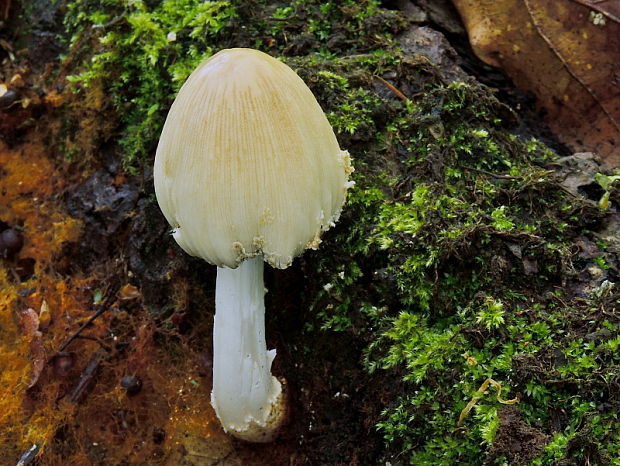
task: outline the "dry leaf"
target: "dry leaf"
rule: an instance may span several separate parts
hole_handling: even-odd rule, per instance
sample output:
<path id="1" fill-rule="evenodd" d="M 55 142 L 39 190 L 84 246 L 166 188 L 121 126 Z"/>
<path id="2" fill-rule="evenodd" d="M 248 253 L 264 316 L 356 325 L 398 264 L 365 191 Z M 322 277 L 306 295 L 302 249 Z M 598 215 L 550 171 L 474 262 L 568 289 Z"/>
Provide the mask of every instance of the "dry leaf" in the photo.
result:
<path id="1" fill-rule="evenodd" d="M 49 307 L 47 301 L 43 300 L 40 309 L 38 319 L 39 317 L 39 327 L 43 330 L 48 328 L 51 321 L 51 315 Z"/>
<path id="2" fill-rule="evenodd" d="M 560 140 L 572 146 L 575 151 L 594 151 L 599 153 L 609 165 L 620 167 L 620 2 L 616 0 L 603 1 L 589 0 L 453 0 L 465 24 L 474 51 L 484 62 L 504 69 L 518 87 L 531 91 L 536 95 L 539 105 L 545 109 L 545 120 Z"/>
<path id="3" fill-rule="evenodd" d="M 124 300 L 128 300 L 140 298 L 142 296 L 138 288 L 130 284 L 125 284 L 119 291 L 117 295 L 119 299 Z"/>
<path id="4" fill-rule="evenodd" d="M 46 354 L 45 349 L 40 332 L 38 332 L 39 334 L 33 338 L 30 347 L 31 354 L 33 367 L 28 387 L 29 388 L 33 387 L 37 382 L 45 366 L 46 360 Z"/>
<path id="5" fill-rule="evenodd" d="M 30 344 L 30 354 L 32 358 L 32 365 L 33 365 L 28 388 L 30 388 L 36 384 L 45 366 L 46 358 L 46 354 L 42 338 L 42 334 L 39 330 L 39 317 L 36 311 L 31 308 L 29 308 L 20 312 L 21 323 L 24 335 L 31 339 Z"/>
<path id="6" fill-rule="evenodd" d="M 39 316 L 35 310 L 31 308 L 25 310 L 20 312 L 20 316 L 23 333 L 26 337 L 32 337 L 36 335 L 39 331 L 39 327 L 40 323 L 39 320 Z"/>
<path id="7" fill-rule="evenodd" d="M 11 78 L 10 83 L 12 86 L 21 87 L 25 85 L 23 78 L 19 73 L 17 73 Z"/>

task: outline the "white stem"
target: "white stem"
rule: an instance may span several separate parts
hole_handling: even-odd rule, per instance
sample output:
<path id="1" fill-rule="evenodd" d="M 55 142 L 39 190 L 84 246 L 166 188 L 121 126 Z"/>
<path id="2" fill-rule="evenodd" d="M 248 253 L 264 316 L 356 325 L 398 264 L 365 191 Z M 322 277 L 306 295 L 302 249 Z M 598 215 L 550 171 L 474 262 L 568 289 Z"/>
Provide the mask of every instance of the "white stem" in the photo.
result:
<path id="1" fill-rule="evenodd" d="M 270 370 L 277 351 L 266 349 L 264 317 L 265 315 L 263 273 L 263 258 L 261 256 L 243 261 L 236 269 L 222 268 L 218 267 L 217 272 L 213 345 L 213 388 L 211 398 L 212 404 L 225 430 L 241 438 L 252 441 L 270 441 L 264 430 L 271 428 L 274 407 L 280 402 L 281 388 L 280 382 L 272 376 Z"/>

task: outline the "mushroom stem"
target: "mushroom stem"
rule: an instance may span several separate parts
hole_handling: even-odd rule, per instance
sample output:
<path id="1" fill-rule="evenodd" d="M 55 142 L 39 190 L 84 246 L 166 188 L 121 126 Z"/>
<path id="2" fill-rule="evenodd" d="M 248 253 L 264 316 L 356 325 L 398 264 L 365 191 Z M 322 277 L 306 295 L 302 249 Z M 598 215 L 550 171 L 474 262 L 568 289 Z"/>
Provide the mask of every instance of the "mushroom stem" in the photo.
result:
<path id="1" fill-rule="evenodd" d="M 264 319 L 265 315 L 263 273 L 263 258 L 260 256 L 243 261 L 236 269 L 218 267 L 216 285 L 216 309 L 213 334 L 213 384 L 211 402 L 226 432 L 244 440 L 256 442 L 267 442 L 274 438 L 285 417 L 285 405 L 280 382 L 271 374 L 270 369 L 276 354 L 276 349 L 267 351 L 266 347 Z"/>

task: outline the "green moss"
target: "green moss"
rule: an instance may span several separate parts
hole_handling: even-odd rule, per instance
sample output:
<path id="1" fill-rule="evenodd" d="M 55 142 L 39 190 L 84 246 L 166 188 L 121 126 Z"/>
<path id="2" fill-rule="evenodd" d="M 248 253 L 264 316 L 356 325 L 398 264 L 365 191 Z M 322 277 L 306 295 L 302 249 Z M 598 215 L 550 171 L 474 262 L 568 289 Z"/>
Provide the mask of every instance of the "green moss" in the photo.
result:
<path id="1" fill-rule="evenodd" d="M 179 87 L 199 63 L 220 49 L 231 47 L 254 47 L 279 55 L 316 52 L 329 58 L 343 49 L 358 50 L 363 43 L 364 50 L 371 50 L 389 41 L 390 31 L 397 31 L 397 16 L 380 9 L 374 0 L 335 2 L 296 1 L 285 7 L 273 8 L 265 2 L 236 1 L 165 0 L 161 1 L 79 0 L 68 3 L 65 21 L 70 59 L 65 63 L 71 74 L 67 78 L 78 97 L 62 133 L 66 155 L 76 159 L 95 151 L 82 140 L 96 138 L 118 142 L 127 169 L 133 171 L 151 158 L 168 109 Z M 341 103 L 348 116 L 358 111 L 360 116 L 346 118 L 333 116 L 335 125 L 351 132 L 370 122 L 366 107 L 368 95 L 356 88 L 357 98 Z M 93 112 L 93 106 L 85 103 L 94 91 L 102 93 L 95 111 L 105 109 L 101 114 L 91 116 L 92 124 L 84 125 L 84 113 Z M 113 130 L 100 130 L 104 126 L 116 126 Z M 115 113 L 116 119 L 113 125 L 109 120 Z M 343 39 L 334 42 L 333 34 Z"/>
<path id="2" fill-rule="evenodd" d="M 401 102 L 396 96 L 382 97 L 371 85 L 374 64 L 342 61 L 320 73 L 313 90 L 319 95 L 330 95 L 325 101 L 333 125 L 354 156 L 356 185 L 350 194 L 342 228 L 327 241 L 326 250 L 315 257 L 323 288 L 315 291 L 316 327 L 328 331 L 359 333 L 368 343 L 363 362 L 370 373 L 399 372 L 405 385 L 387 389 L 390 399 L 377 425 L 388 445 L 384 460 L 421 465 L 480 464 L 481 458 L 498 465 L 507 460 L 496 440 L 502 428 L 502 405 L 492 395 L 479 400 L 461 428 L 455 426 L 459 415 L 483 381 L 490 377 L 502 384 L 506 398 L 520 394 L 519 412 L 548 446 L 531 451 L 533 464 L 552 464 L 555 460 L 578 461 L 594 453 L 604 460 L 618 444 L 614 432 L 620 425 L 614 414 L 600 412 L 601 403 L 610 397 L 609 387 L 597 377 L 604 373 L 611 378 L 619 358 L 608 348 L 615 343 L 585 341 L 584 330 L 600 324 L 600 314 L 559 290 L 573 272 L 571 242 L 602 214 L 591 204 L 560 189 L 548 165 L 556 156 L 537 140 L 523 140 L 510 134 L 510 124 L 497 116 L 508 112 L 484 87 L 462 83 L 426 82 L 425 94 L 414 102 Z M 396 53 L 392 58 L 402 72 L 394 81 L 406 87 L 426 70 L 422 65 L 404 65 Z M 597 425 L 597 434 L 583 450 L 571 447 L 592 422 Z M 561 436 L 554 437 L 551 413 L 567 413 Z M 344 101 L 358 102 L 362 93 L 366 106 L 362 112 L 340 104 Z M 617 319 L 607 324 L 616 335 L 620 326 Z M 578 327 L 573 320 L 589 319 L 590 326 Z M 604 306 L 614 306 L 617 298 L 606 298 Z M 534 360 L 545 361 L 542 366 L 529 365 Z M 377 118 L 377 109 L 390 119 Z M 332 98 L 334 87 L 343 94 Z M 559 353 L 564 363 L 555 362 Z"/>
<path id="3" fill-rule="evenodd" d="M 118 116 L 118 139 L 127 167 L 134 168 L 151 154 L 163 124 L 166 109 L 177 90 L 192 70 L 204 59 L 213 53 L 213 48 L 222 31 L 237 14 L 230 2 L 204 2 L 196 0 L 165 0 L 155 4 L 139 0 L 131 3 L 114 0 L 103 1 L 82 0 L 69 3 L 64 23 L 71 34 L 69 44 L 73 57 L 84 56 L 83 61 L 72 68 L 74 73 L 67 77 L 76 93 L 87 94 L 92 86 L 103 85 L 106 95 Z"/>
<path id="4" fill-rule="evenodd" d="M 391 42 L 391 36 L 407 23 L 395 12 L 380 8 L 381 2 L 374 0 L 355 1 L 351 0 L 337 1 L 293 0 L 287 6 L 275 7 L 267 6 L 267 11 L 271 10 L 271 17 L 266 22 L 264 32 L 269 35 L 269 40 L 279 45 L 284 52 L 295 50 L 294 55 L 304 55 L 318 50 L 323 56 L 334 57 L 335 53 L 345 51 L 352 53 L 364 52 L 380 48 Z M 303 37 L 302 43 L 296 44 L 295 37 Z M 300 46 L 307 48 L 301 53 L 297 53 Z M 264 38 L 259 45 L 265 44 Z"/>

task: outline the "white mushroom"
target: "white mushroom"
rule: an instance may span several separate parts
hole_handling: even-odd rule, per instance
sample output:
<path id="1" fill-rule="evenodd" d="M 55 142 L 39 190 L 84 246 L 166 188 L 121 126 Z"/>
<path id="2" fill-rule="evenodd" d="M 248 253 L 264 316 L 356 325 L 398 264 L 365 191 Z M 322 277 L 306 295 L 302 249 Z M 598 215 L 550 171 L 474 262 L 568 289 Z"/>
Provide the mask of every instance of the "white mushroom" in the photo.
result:
<path id="1" fill-rule="evenodd" d="M 263 260 L 276 268 L 285 268 L 307 248 L 318 248 L 321 233 L 334 225 L 340 215 L 353 169 L 347 152 L 340 149 L 332 129 L 318 103 L 305 83 L 286 65 L 264 53 L 249 49 L 231 49 L 221 51 L 202 63 L 183 85 L 170 110 L 158 146 L 154 166 L 155 189 L 159 206 L 173 229 L 173 237 L 186 252 L 218 266 L 213 344 L 214 348 L 212 404 L 225 430 L 238 437 L 250 441 L 271 441 L 284 420 L 286 411 L 280 382 L 269 373 L 276 350 L 267 351 L 264 330 L 264 310 Z"/>

